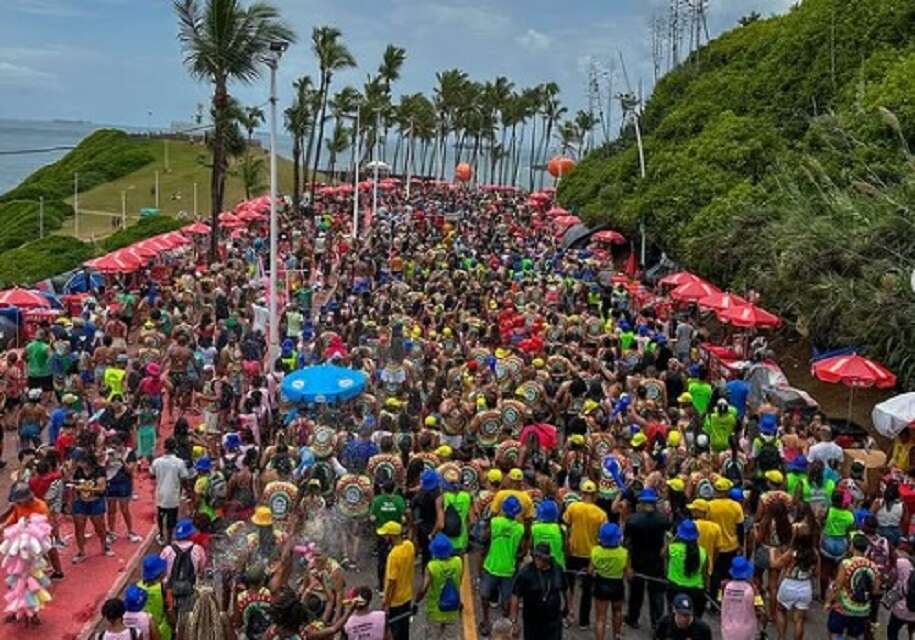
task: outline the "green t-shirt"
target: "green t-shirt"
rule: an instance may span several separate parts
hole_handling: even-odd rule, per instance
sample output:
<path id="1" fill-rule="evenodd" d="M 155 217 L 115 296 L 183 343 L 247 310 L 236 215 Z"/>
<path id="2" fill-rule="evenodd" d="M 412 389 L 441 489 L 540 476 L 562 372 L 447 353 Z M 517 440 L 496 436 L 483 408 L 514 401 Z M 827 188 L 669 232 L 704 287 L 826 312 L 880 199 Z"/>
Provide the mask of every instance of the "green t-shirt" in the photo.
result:
<path id="1" fill-rule="evenodd" d="M 635 340 L 635 336 L 634 332 L 630 331 L 625 331 L 620 334 L 619 341 L 621 349 L 624 352 L 631 348 Z"/>
<path id="2" fill-rule="evenodd" d="M 806 474 L 797 472 L 788 472 L 786 479 L 786 490 L 793 498 L 798 482 L 806 485 L 807 481 Z"/>
<path id="3" fill-rule="evenodd" d="M 400 495 L 394 494 L 388 495 L 384 493 L 375 497 L 371 504 L 370 511 L 375 520 L 374 527 L 379 528 L 388 522 L 394 522 L 401 523 L 406 509 L 405 501 Z"/>
<path id="4" fill-rule="evenodd" d="M 121 309 L 121 313 L 128 317 L 132 317 L 133 315 L 136 302 L 135 296 L 128 292 L 118 294 L 117 299 Z"/>
<path id="5" fill-rule="evenodd" d="M 729 447 L 729 439 L 735 429 L 737 422 L 737 410 L 733 407 L 729 407 L 728 412 L 722 416 L 716 411 L 714 411 L 706 417 L 703 430 L 709 437 L 709 443 L 712 451 L 717 452 L 726 451 Z"/>
<path id="6" fill-rule="evenodd" d="M 591 554 L 591 563 L 593 564 L 596 575 L 602 578 L 611 579 L 622 579 L 628 560 L 628 550 L 624 547 L 620 546 L 612 548 L 603 547 L 599 545 L 593 548 Z"/>
<path id="7" fill-rule="evenodd" d="M 430 585 L 428 594 L 425 599 L 427 618 L 430 622 L 439 623 L 451 623 L 457 620 L 460 611 L 443 612 L 439 608 L 439 603 L 444 586 L 448 580 L 453 581 L 456 588 L 460 591 L 463 569 L 463 563 L 460 556 L 455 555 L 446 560 L 431 560 L 427 566 L 430 576 Z"/>
<path id="8" fill-rule="evenodd" d="M 47 343 L 36 340 L 29 342 L 25 349 L 25 355 L 28 377 L 39 378 L 46 377 L 51 375 L 50 366 L 50 348 Z"/>
<path id="9" fill-rule="evenodd" d="M 462 552 L 467 549 L 469 537 L 468 526 L 468 518 L 471 506 L 472 499 L 469 493 L 465 491 L 447 492 L 443 494 L 443 510 L 453 505 L 460 517 L 462 525 L 460 536 L 449 538 L 456 552 Z"/>
<path id="10" fill-rule="evenodd" d="M 704 415 L 708 408 L 712 394 L 712 388 L 709 383 L 696 380 L 691 380 L 688 386 L 688 391 L 692 398 L 692 403 L 694 408 L 700 416 Z"/>
<path id="11" fill-rule="evenodd" d="M 686 549 L 686 544 L 682 542 L 674 542 L 668 546 L 668 562 L 667 579 L 675 585 L 688 588 L 700 588 L 704 586 L 704 578 L 706 571 L 707 554 L 704 548 L 698 547 L 700 555 L 700 562 L 697 571 L 693 574 L 688 576 L 685 571 Z"/>
<path id="12" fill-rule="evenodd" d="M 550 522 L 535 522 L 531 528 L 531 542 L 533 548 L 538 544 L 545 543 L 549 545 L 551 556 L 559 567 L 565 568 L 566 563 L 565 559 L 563 533 L 559 524 Z"/>
<path id="13" fill-rule="evenodd" d="M 511 520 L 504 516 L 500 515 L 492 519 L 490 525 L 490 545 L 484 561 L 483 567 L 490 575 L 498 577 L 512 577 L 515 572 L 518 550 L 524 534 L 524 526 L 515 520 Z"/>
<path id="14" fill-rule="evenodd" d="M 855 521 L 853 513 L 846 509 L 830 507 L 827 512 L 823 532 L 825 536 L 840 537 L 845 537 L 854 525 Z"/>

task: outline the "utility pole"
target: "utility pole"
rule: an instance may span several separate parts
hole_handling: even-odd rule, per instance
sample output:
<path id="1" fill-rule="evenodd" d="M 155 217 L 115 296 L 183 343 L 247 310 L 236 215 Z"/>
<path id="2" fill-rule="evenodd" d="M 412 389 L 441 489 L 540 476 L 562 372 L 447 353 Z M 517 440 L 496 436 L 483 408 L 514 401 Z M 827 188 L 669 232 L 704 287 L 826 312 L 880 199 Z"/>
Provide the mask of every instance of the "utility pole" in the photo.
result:
<path id="1" fill-rule="evenodd" d="M 377 213 L 378 187 L 378 177 L 379 169 L 378 150 L 380 123 L 380 109 L 376 113 L 376 121 L 375 138 L 372 152 L 373 162 L 373 202 L 372 213 L 373 221 Z"/>
<path id="2" fill-rule="evenodd" d="M 155 208 L 159 210 L 160 197 L 159 176 L 159 172 L 157 169 L 155 172 Z"/>
<path id="3" fill-rule="evenodd" d="M 196 222 L 198 214 L 198 186 L 196 182 L 193 185 L 193 216 Z"/>
<path id="4" fill-rule="evenodd" d="M 74 172 L 74 206 L 73 204 L 74 211 L 74 236 L 79 240 L 79 202 L 78 179 L 78 173 Z"/>
<path id="5" fill-rule="evenodd" d="M 122 229 L 126 229 L 127 225 L 126 202 L 126 191 L 122 189 L 121 194 L 121 225 Z"/>
<path id="6" fill-rule="evenodd" d="M 353 241 L 355 241 L 358 235 L 359 219 L 359 171 L 361 160 L 361 135 L 360 131 L 361 117 L 361 111 L 357 106 L 355 120 L 355 147 L 353 195 Z"/>
<path id="7" fill-rule="evenodd" d="M 43 196 L 40 196 L 39 201 L 39 239 L 43 239 L 44 235 L 44 200 Z"/>
<path id="8" fill-rule="evenodd" d="M 287 43 L 277 42 L 272 44 L 270 48 L 274 55 L 269 64 L 270 70 L 270 220 L 269 309 L 269 370 L 274 371 L 276 359 L 279 354 L 279 327 L 277 307 L 278 247 L 277 244 L 278 232 L 277 209 L 276 201 L 277 197 L 277 170 L 276 153 L 277 103 L 276 74 L 279 61 L 281 56 L 287 47 Z"/>
<path id="9" fill-rule="evenodd" d="M 168 138 L 164 138 L 164 162 L 165 172 L 170 174 L 169 157 L 169 142 Z"/>
<path id="10" fill-rule="evenodd" d="M 411 118 L 410 122 L 408 142 L 406 151 L 407 157 L 406 188 L 405 192 L 407 201 L 409 201 L 411 188 L 412 166 L 412 158 L 413 130 L 413 118 Z"/>

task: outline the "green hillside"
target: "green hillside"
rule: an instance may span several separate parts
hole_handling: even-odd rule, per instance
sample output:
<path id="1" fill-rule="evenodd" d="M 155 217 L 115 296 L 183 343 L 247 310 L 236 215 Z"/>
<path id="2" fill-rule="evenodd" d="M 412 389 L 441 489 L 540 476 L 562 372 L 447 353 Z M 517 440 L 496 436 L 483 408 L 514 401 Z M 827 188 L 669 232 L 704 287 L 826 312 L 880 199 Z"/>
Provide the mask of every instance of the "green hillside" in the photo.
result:
<path id="1" fill-rule="evenodd" d="M 560 184 L 559 200 L 592 220 L 606 221 L 632 233 L 643 218 L 655 253 L 664 249 L 691 269 L 723 286 L 761 290 L 764 304 L 782 313 L 820 346 L 855 345 L 893 368 L 907 386 L 915 383 L 915 299 L 908 281 L 915 263 L 911 204 L 915 199 L 915 164 L 910 153 L 915 131 L 915 4 L 907 0 L 860 0 L 850 3 L 806 0 L 784 16 L 751 22 L 719 37 L 662 80 L 645 107 L 642 122 L 648 176 L 640 180 L 634 130 L 627 130 L 620 140 L 591 154 Z"/>

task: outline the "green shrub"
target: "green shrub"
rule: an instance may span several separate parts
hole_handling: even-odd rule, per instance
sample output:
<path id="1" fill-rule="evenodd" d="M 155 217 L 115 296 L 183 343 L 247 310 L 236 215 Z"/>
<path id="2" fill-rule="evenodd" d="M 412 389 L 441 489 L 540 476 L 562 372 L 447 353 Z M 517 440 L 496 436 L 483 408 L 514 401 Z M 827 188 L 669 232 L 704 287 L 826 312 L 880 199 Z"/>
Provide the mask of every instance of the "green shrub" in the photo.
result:
<path id="1" fill-rule="evenodd" d="M 0 203 L 0 220 L 2 224 L 0 228 L 0 252 L 10 250 L 38 237 L 40 230 L 40 206 L 38 202 L 31 201 L 14 200 Z M 59 200 L 46 201 L 44 208 L 44 231 L 45 235 L 61 227 L 64 218 L 72 215 L 72 207 Z"/>
<path id="2" fill-rule="evenodd" d="M 140 219 L 137 223 L 115 233 L 101 241 L 100 246 L 104 251 L 109 252 L 135 243 L 153 236 L 179 229 L 187 223 L 172 217 L 159 215 Z"/>
<path id="3" fill-rule="evenodd" d="M 20 284 L 31 284 L 76 268 L 95 254 L 90 246 L 71 237 L 63 236 L 50 236 L 41 240 L 30 242 L 0 255 L 0 287 L 8 287 Z"/>

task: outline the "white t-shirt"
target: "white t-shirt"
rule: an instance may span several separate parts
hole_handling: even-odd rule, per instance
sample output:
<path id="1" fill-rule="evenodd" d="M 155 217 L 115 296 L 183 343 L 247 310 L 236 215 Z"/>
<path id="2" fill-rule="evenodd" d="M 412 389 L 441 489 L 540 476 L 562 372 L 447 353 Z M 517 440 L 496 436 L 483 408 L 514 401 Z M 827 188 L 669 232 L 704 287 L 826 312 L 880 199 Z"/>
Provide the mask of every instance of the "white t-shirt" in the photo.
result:
<path id="1" fill-rule="evenodd" d="M 263 333 L 267 333 L 267 326 L 269 319 L 269 310 L 267 307 L 256 304 L 252 304 L 253 316 L 253 330 L 259 330 Z"/>
<path id="2" fill-rule="evenodd" d="M 807 458 L 810 461 L 820 460 L 824 465 L 828 465 L 830 461 L 834 460 L 840 462 L 844 459 L 844 454 L 843 449 L 833 442 L 820 442 L 810 447 Z"/>
<path id="3" fill-rule="evenodd" d="M 151 472 L 156 479 L 156 503 L 158 508 L 169 509 L 176 508 L 180 505 L 181 489 L 181 479 L 190 477 L 185 462 L 173 454 L 166 454 L 152 461 Z"/>

